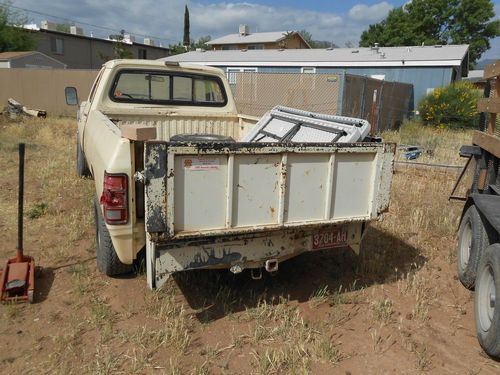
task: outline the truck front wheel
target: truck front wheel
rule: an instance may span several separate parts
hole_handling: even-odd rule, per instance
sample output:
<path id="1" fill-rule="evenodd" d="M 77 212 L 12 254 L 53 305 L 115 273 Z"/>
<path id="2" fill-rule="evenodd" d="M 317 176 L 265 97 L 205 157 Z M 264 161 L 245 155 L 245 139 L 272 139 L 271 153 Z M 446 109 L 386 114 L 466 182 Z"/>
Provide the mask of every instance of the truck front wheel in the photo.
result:
<path id="1" fill-rule="evenodd" d="M 118 257 L 115 250 L 108 230 L 105 224 L 100 206 L 98 200 L 94 198 L 94 209 L 96 233 L 96 251 L 97 267 L 99 271 L 109 276 L 117 276 L 129 273 L 133 270 L 133 266 L 122 263 Z"/>
<path id="2" fill-rule="evenodd" d="M 487 233 L 482 221 L 479 213 L 474 205 L 471 205 L 464 214 L 459 227 L 457 255 L 457 269 L 459 279 L 464 286 L 469 289 L 474 289 L 478 265 L 485 247 L 488 245 L 488 238 Z"/>
<path id="3" fill-rule="evenodd" d="M 496 302 L 496 290 L 500 291 L 500 244 L 496 243 L 488 247 L 482 256 L 478 269 L 477 274 L 475 296 L 475 316 L 477 336 L 480 344 L 487 354 L 493 357 L 500 357 L 500 297 L 498 305 Z"/>

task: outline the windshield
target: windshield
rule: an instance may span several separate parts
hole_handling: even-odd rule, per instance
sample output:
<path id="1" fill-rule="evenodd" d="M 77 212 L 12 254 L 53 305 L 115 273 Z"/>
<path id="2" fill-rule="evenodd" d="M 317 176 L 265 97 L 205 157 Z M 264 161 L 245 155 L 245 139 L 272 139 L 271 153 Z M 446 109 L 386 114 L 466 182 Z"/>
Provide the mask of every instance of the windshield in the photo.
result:
<path id="1" fill-rule="evenodd" d="M 188 105 L 211 106 L 224 106 L 227 100 L 222 82 L 218 77 L 192 74 L 180 74 L 168 72 L 154 71 L 122 70 L 116 76 L 110 92 L 110 99 L 117 102 Z"/>

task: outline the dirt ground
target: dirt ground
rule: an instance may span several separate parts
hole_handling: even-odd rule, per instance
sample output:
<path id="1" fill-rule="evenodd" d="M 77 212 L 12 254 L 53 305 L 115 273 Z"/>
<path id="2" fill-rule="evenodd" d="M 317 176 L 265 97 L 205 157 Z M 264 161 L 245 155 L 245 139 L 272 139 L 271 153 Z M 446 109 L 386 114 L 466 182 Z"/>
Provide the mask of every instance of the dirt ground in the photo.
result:
<path id="1" fill-rule="evenodd" d="M 140 267 L 136 275 L 126 278 L 107 278 L 96 271 L 93 218 L 91 212 L 93 181 L 77 179 L 74 170 L 74 123 L 64 119 L 51 119 L 46 121 L 15 123 L 0 122 L 0 258 L 5 259 L 14 252 L 16 243 L 17 141 L 27 141 L 25 247 L 41 268 L 36 279 L 36 304 L 0 305 L 0 374 L 84 374 L 416 374 L 500 374 L 500 364 L 483 353 L 475 338 L 473 293 L 465 289 L 456 278 L 456 230 L 462 206 L 446 201 L 457 173 L 408 169 L 396 171 L 394 177 L 390 212 L 382 220 L 369 226 L 359 258 L 347 248 L 308 253 L 281 264 L 279 274 L 254 281 L 247 272 L 234 276 L 225 271 L 194 271 L 177 274 L 160 291 L 149 291 Z"/>

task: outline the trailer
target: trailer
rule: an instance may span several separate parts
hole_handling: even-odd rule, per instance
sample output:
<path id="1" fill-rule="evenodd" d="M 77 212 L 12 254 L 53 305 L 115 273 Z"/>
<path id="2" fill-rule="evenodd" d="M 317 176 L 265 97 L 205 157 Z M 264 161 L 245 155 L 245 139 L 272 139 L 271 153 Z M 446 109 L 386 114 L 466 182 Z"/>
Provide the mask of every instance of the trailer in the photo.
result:
<path id="1" fill-rule="evenodd" d="M 464 174 L 462 173 L 453 190 L 450 199 L 460 199 L 465 202 L 458 232 L 457 257 L 457 268 L 459 280 L 467 288 L 475 291 L 474 303 L 477 338 L 481 346 L 488 355 L 500 358 L 500 299 L 496 304 L 496 295 L 500 290 L 500 131 L 498 114 L 500 110 L 500 59 L 497 62 L 486 67 L 484 77 L 487 81 L 485 92 L 485 97 L 478 101 L 478 110 L 481 114 L 479 128 L 474 132 L 471 145 L 461 146 L 460 155 L 469 158 L 466 167 L 470 165 L 474 167 L 472 183 L 466 197 L 461 198 L 454 195 L 457 186 Z"/>

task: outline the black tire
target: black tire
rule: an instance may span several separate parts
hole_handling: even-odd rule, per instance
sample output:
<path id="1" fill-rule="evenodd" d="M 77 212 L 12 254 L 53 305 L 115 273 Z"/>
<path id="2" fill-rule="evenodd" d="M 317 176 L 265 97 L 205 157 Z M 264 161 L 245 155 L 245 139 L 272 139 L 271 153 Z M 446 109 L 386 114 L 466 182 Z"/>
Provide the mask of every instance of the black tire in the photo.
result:
<path id="1" fill-rule="evenodd" d="M 458 278 L 465 287 L 472 290 L 474 288 L 477 272 L 477 268 L 484 250 L 489 244 L 487 233 L 479 213 L 474 205 L 471 205 L 464 214 L 461 221 L 459 229 L 457 251 L 457 266 Z"/>
<path id="2" fill-rule="evenodd" d="M 77 132 L 76 143 L 76 171 L 78 176 L 81 177 L 91 177 L 91 174 L 89 168 L 82 150 L 80 144 L 78 134 Z"/>
<path id="3" fill-rule="evenodd" d="M 478 273 L 476 281 L 476 288 L 474 301 L 475 307 L 475 312 L 476 330 L 479 343 L 486 353 L 490 356 L 500 358 L 500 295 L 498 305 L 496 302 L 496 291 L 500 291 L 500 244 L 496 243 L 486 248 L 481 259 L 478 269 Z"/>
<path id="4" fill-rule="evenodd" d="M 128 265 L 121 262 L 117 255 L 107 228 L 103 219 L 101 209 L 97 199 L 94 199 L 94 209 L 96 233 L 96 251 L 97 267 L 99 271 L 109 276 L 117 276 L 129 273 L 133 271 L 133 265 Z"/>

